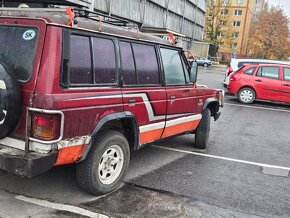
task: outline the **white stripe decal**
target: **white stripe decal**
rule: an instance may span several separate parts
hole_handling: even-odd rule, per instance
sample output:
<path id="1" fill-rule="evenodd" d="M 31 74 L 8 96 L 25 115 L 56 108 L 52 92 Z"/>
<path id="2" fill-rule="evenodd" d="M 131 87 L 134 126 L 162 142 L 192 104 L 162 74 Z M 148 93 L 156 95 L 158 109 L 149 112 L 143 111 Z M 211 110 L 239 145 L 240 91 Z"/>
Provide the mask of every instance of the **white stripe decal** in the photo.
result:
<path id="1" fill-rule="evenodd" d="M 159 129 L 163 129 L 165 125 L 165 122 L 158 122 L 160 123 L 156 123 L 142 126 L 139 127 L 140 131 L 140 133 L 141 133 L 153 130 Z"/>
<path id="2" fill-rule="evenodd" d="M 203 117 L 202 116 L 201 114 L 197 114 L 197 115 L 190 116 L 179 118 L 172 120 L 166 122 L 166 127 L 175 126 L 173 125 L 181 124 L 187 122 L 198 120 L 199 120 Z"/>
<path id="3" fill-rule="evenodd" d="M 49 208 L 57 210 L 70 212 L 76 214 L 93 218 L 107 218 L 109 217 L 103 214 L 93 212 L 82 208 L 70 205 L 55 203 L 44 200 L 37 199 L 35 198 L 31 198 L 19 195 L 20 196 L 15 196 L 15 198 L 21 201 L 22 201 L 40 206 Z"/>
<path id="4" fill-rule="evenodd" d="M 133 93 L 131 94 L 118 95 L 102 96 L 96 96 L 80 98 L 77 98 L 65 100 L 66 101 L 85 100 L 99 99 L 116 98 L 123 98 L 121 97 L 128 98 L 134 98 L 139 97 L 137 98 L 142 98 L 142 100 L 145 105 L 148 115 L 149 122 L 153 121 L 164 120 L 166 116 L 166 115 L 159 115 L 155 116 L 153 110 L 151 103 L 145 93 Z M 168 118 L 173 118 L 188 115 L 188 113 L 183 113 L 185 114 L 167 115 L 167 119 Z"/>

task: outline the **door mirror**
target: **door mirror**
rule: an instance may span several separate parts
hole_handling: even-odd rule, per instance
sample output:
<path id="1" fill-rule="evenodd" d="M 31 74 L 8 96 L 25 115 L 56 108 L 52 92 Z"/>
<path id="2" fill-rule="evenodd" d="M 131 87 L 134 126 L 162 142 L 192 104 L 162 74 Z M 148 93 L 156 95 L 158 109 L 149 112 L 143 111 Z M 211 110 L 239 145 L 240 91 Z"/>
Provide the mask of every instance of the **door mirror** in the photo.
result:
<path id="1" fill-rule="evenodd" d="M 190 76 L 190 82 L 191 82 L 195 83 L 197 79 L 197 74 L 198 66 L 196 61 L 192 61 L 191 63 Z"/>

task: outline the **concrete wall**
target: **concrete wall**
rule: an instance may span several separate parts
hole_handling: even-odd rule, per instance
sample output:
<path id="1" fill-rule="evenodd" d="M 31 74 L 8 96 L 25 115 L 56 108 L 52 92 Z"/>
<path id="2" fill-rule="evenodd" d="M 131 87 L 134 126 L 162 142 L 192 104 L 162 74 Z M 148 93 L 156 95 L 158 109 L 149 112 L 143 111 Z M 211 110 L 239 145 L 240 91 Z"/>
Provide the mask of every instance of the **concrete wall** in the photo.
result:
<path id="1" fill-rule="evenodd" d="M 99 10 L 134 21 L 142 25 L 162 28 L 166 28 L 185 35 L 185 39 L 182 44 L 187 48 L 191 48 L 191 42 L 189 41 L 196 40 L 201 41 L 202 39 L 205 20 L 206 0 L 91 0 L 94 1 L 92 6 L 97 10 Z M 85 1 L 81 1 L 71 0 L 71 2 L 87 2 Z"/>

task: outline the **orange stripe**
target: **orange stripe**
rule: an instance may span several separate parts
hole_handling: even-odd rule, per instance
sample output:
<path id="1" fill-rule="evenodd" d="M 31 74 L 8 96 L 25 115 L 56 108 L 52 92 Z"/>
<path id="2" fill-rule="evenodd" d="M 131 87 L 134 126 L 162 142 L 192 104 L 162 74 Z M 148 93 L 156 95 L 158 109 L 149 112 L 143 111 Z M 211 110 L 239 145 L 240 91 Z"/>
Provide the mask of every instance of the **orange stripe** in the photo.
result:
<path id="1" fill-rule="evenodd" d="M 162 138 L 168 137 L 173 135 L 188 131 L 195 129 L 198 125 L 200 121 L 201 120 L 193 120 L 195 121 L 191 121 L 178 124 L 166 127 L 164 132 L 162 136 Z"/>
<path id="2" fill-rule="evenodd" d="M 54 166 L 68 164 L 76 162 L 83 154 L 87 146 L 86 144 L 82 145 L 78 145 L 69 147 L 66 147 L 59 149 L 58 156 L 56 163 L 55 162 Z"/>
<path id="3" fill-rule="evenodd" d="M 148 131 L 141 133 L 140 134 L 140 144 L 144 144 L 150 142 L 160 139 L 163 129 L 162 127 L 161 129 L 157 129 Z"/>

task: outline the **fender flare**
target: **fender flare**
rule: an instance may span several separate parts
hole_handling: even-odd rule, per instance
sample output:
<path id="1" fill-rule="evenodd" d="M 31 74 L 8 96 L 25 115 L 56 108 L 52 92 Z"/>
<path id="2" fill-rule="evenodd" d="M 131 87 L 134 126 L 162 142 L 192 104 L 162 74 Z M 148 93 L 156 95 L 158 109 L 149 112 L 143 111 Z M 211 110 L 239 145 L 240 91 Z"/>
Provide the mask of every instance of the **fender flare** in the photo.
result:
<path id="1" fill-rule="evenodd" d="M 205 102 L 203 106 L 203 111 L 207 108 L 209 108 L 211 111 L 211 116 L 215 116 L 215 114 L 217 114 L 219 110 L 219 103 L 218 99 L 217 99 L 213 97 L 209 98 L 205 101 Z M 211 104 L 218 105 L 214 107 L 210 107 Z"/>
<path id="2" fill-rule="evenodd" d="M 107 123 L 114 120 L 118 120 L 126 118 L 128 118 L 132 120 L 132 122 L 134 130 L 134 143 L 133 145 L 134 149 L 138 148 L 139 140 L 139 127 L 137 123 L 136 119 L 133 113 L 129 112 L 125 111 L 127 112 L 120 112 L 109 114 L 105 116 L 98 122 L 93 131 L 91 135 L 92 135 L 92 138 L 90 142 L 86 148 L 82 156 L 79 160 L 78 162 L 83 161 L 87 156 L 92 146 L 94 136 L 98 133 L 103 126 Z"/>

